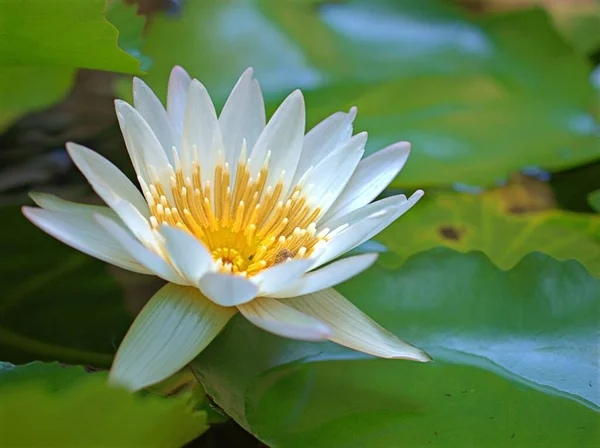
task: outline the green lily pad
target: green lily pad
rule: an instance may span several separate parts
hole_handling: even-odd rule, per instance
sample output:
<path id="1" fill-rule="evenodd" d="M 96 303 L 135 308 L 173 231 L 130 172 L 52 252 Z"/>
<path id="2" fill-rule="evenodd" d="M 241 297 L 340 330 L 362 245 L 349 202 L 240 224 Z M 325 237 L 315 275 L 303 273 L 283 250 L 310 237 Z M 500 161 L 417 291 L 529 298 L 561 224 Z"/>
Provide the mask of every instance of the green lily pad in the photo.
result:
<path id="1" fill-rule="evenodd" d="M 0 3 L 0 68 L 0 130 L 10 125 L 23 113 L 40 110 L 62 100 L 71 88 L 78 67 L 134 74 L 141 74 L 139 48 L 142 29 L 138 21 L 135 27 L 128 26 L 131 7 L 126 8 L 121 0 L 112 3 L 111 18 L 126 30 L 125 39 L 119 38 L 119 31 L 104 17 L 105 0 L 91 0 L 75 4 L 69 0 L 30 0 L 22 1 L 8 0 Z M 139 33 L 137 41 L 135 36 Z"/>
<path id="2" fill-rule="evenodd" d="M 208 86 L 214 99 L 220 104 L 241 72 L 248 66 L 253 66 L 271 108 L 295 87 L 306 91 L 309 122 L 313 124 L 335 111 L 358 105 L 357 129 L 370 132 L 369 152 L 401 139 L 413 142 L 412 159 L 394 185 L 408 187 L 462 183 L 488 185 L 523 167 L 533 165 L 553 170 L 579 165 L 600 156 L 595 134 L 599 126 L 594 116 L 595 95 L 589 80 L 591 69 L 584 57 L 567 44 L 544 10 L 526 10 L 476 21 L 446 1 L 427 0 L 420 2 L 397 2 L 389 0 L 357 0 L 346 2 L 283 2 L 239 0 L 230 2 L 212 0 L 186 3 L 179 16 L 157 16 L 149 30 L 144 52 L 153 58 L 155 64 L 144 79 L 164 98 L 169 72 L 174 65 L 181 65 Z M 130 87 L 121 89 L 123 97 L 130 97 Z"/>
<path id="3" fill-rule="evenodd" d="M 122 288 L 108 270 L 108 266 L 57 241 L 28 222 L 16 207 L 3 207 L 2 211 L 4 232 L 0 242 L 0 249 L 3 254 L 11 254 L 2 258 L 0 271 L 3 288 L 0 298 L 0 349 L 3 359 L 15 363 L 24 363 L 36 360 L 58 361 L 69 363 L 90 364 L 101 368 L 110 366 L 114 352 L 132 320 L 132 313 L 127 309 Z"/>
<path id="4" fill-rule="evenodd" d="M 600 216 L 592 214 L 576 213 L 559 210 L 549 210 L 530 212 L 506 204 L 500 191 L 492 191 L 477 195 L 454 193 L 441 193 L 425 199 L 413 210 L 376 237 L 398 256 L 397 262 L 402 262 L 414 254 L 439 246 L 445 246 L 461 252 L 482 251 L 501 269 L 511 269 L 527 254 L 538 251 L 549 255 L 559 260 L 575 259 L 582 263 L 593 275 L 600 277 Z"/>
<path id="5" fill-rule="evenodd" d="M 0 34 L 4 37 L 0 42 L 0 66 L 55 66 L 87 68 L 137 74 L 140 73 L 139 62 L 132 56 L 128 54 L 117 45 L 119 31 L 104 18 L 105 0 L 86 1 L 75 6 L 71 0 L 57 0 L 50 2 L 39 0 L 27 1 L 4 1 L 0 6 L 0 13 L 3 19 L 0 26 Z"/>
<path id="6" fill-rule="evenodd" d="M 276 447 L 425 446 L 453 447 L 458 446 L 594 446 L 600 441 L 596 335 L 600 298 L 597 293 L 600 281 L 591 277 L 579 263 L 572 261 L 561 262 L 541 254 L 529 254 L 511 271 L 502 271 L 481 253 L 460 254 L 442 247 L 412 256 L 401 268 L 388 269 L 380 264 L 338 288 L 357 306 L 399 336 L 430 352 L 435 363 L 419 364 L 397 360 L 375 360 L 328 343 L 308 343 L 285 340 L 259 330 L 241 318 L 236 318 L 193 364 L 207 392 L 231 416 L 266 443 Z"/>
<path id="7" fill-rule="evenodd" d="M 0 419 L 2 426 L 0 433 L 0 446 L 55 446 L 59 447 L 76 446 L 96 447 L 121 446 L 180 447 L 197 437 L 207 429 L 205 413 L 192 411 L 186 396 L 167 399 L 152 395 L 139 396 L 122 389 L 107 387 L 105 374 L 88 374 L 82 367 L 62 367 L 57 364 L 34 363 L 29 365 L 0 369 Z"/>

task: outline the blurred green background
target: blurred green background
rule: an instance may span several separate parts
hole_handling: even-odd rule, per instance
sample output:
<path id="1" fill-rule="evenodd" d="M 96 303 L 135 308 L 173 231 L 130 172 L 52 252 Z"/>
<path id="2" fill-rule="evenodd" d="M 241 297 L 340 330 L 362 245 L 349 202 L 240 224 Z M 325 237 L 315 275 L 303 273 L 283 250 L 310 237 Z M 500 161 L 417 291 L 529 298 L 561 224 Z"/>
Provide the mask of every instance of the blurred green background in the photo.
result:
<path id="1" fill-rule="evenodd" d="M 599 445 L 600 193 L 600 5 L 592 0 L 138 0 L 5 0 L 0 3 L 0 265 L 0 426 L 0 445 L 131 446 L 258 447 L 296 447 L 590 447 Z M 269 114 L 296 87 L 305 92 L 309 128 L 333 112 L 359 106 L 355 131 L 369 131 L 369 154 L 397 140 L 410 140 L 413 150 L 406 167 L 385 193 L 425 189 L 426 199 L 361 250 L 382 252 L 376 266 L 339 287 L 341 292 L 384 326 L 432 354 L 436 362 L 428 365 L 372 359 L 330 344 L 292 342 L 265 333 L 236 318 L 187 372 L 141 397 L 106 390 L 97 369 L 106 369 L 132 319 L 161 281 L 121 271 L 70 249 L 35 228 L 19 213 L 29 191 L 44 191 L 82 202 L 99 202 L 67 156 L 63 143 L 71 140 L 93 148 L 133 175 L 113 111 L 113 98 L 131 99 L 131 76 L 140 76 L 164 99 L 168 74 L 178 64 L 205 84 L 219 107 L 242 71 L 252 65 L 263 90 Z M 85 429 L 90 420 L 98 431 Z M 83 402 L 89 413 L 82 421 Z"/>

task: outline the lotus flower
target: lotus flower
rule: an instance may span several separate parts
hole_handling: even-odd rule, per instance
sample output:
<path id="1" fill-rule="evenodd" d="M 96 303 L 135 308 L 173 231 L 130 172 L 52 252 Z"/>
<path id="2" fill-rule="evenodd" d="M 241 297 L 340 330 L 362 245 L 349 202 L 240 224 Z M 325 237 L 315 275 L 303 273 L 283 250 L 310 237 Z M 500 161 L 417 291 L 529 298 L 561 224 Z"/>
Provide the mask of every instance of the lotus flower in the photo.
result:
<path id="1" fill-rule="evenodd" d="M 134 79 L 134 106 L 117 99 L 116 113 L 139 184 L 140 190 L 111 162 L 91 150 L 73 143 L 66 144 L 69 155 L 108 207 L 72 203 L 49 195 L 31 194 L 40 208 L 23 207 L 25 216 L 44 231 L 76 249 L 129 271 L 161 277 L 169 283 L 153 296 L 134 321 L 115 357 L 108 380 L 135 390 L 163 380 L 186 365 L 210 343 L 237 312 L 262 329 L 284 337 L 310 341 L 327 340 L 379 357 L 429 361 L 429 356 L 383 329 L 332 288 L 373 265 L 377 254 L 362 254 L 334 260 L 374 236 L 414 205 L 424 194 L 418 190 L 408 199 L 401 194 L 370 203 L 393 180 L 408 159 L 410 144 L 398 142 L 362 160 L 367 133 L 351 134 L 357 108 L 331 115 L 305 135 L 305 106 L 301 91 L 291 92 L 266 124 L 262 93 L 251 69 L 245 70 L 218 116 L 205 86 L 176 66 L 170 77 L 166 109 L 144 81 Z"/>

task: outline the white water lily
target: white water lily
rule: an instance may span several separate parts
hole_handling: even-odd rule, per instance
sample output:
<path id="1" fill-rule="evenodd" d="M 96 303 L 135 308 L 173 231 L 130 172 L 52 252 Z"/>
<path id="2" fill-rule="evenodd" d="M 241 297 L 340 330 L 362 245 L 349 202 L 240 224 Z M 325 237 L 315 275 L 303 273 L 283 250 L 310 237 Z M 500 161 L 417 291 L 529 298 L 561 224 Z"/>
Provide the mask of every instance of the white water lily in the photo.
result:
<path id="1" fill-rule="evenodd" d="M 408 199 L 401 194 L 370 203 L 399 173 L 409 154 L 410 144 L 398 142 L 362 160 L 367 133 L 351 134 L 357 108 L 331 115 L 305 135 L 305 105 L 300 90 L 289 95 L 266 124 L 262 94 L 250 68 L 242 75 L 218 117 L 206 88 L 177 66 L 170 77 L 166 110 L 145 82 L 134 79 L 134 106 L 116 100 L 117 116 L 142 192 L 113 164 L 88 148 L 72 143 L 66 144 L 70 156 L 108 207 L 75 204 L 50 195 L 32 194 L 34 200 L 41 208 L 24 207 L 23 212 L 33 223 L 61 241 L 85 253 L 130 271 L 158 276 L 170 283 L 157 292 L 137 317 L 117 352 L 109 380 L 135 390 L 165 379 L 195 358 L 238 311 L 253 324 L 277 335 L 304 340 L 329 340 L 374 356 L 429 361 L 429 356 L 380 327 L 332 288 L 373 265 L 377 254 L 361 254 L 330 262 L 375 235 L 413 206 L 424 193 L 418 190 Z"/>

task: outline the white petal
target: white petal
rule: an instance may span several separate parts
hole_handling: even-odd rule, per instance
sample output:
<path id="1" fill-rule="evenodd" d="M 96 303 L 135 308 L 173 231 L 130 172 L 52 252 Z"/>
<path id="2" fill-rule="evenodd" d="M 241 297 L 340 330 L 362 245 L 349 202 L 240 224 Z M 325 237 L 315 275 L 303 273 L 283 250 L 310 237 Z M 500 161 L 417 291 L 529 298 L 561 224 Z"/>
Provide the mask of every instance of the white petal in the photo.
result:
<path id="1" fill-rule="evenodd" d="M 173 163 L 173 154 L 172 147 L 179 148 L 181 143 L 174 129 L 170 119 L 163 105 L 147 84 L 137 77 L 133 81 L 133 88 L 134 106 L 153 131 L 156 137 L 162 146 L 172 165 Z"/>
<path id="2" fill-rule="evenodd" d="M 259 84 L 253 77 L 253 71 L 250 67 L 241 76 L 231 93 L 224 106 L 219 118 L 219 123 L 223 136 L 224 159 L 229 165 L 232 172 L 232 182 L 239 159 L 243 140 L 246 140 L 247 147 L 252 149 L 265 126 L 265 111 L 263 99 Z"/>
<path id="3" fill-rule="evenodd" d="M 324 158 L 352 136 L 352 124 L 356 116 L 357 109 L 354 107 L 347 113 L 341 112 L 337 112 L 328 117 L 317 125 L 307 133 L 304 139 L 301 154 L 293 184 L 296 184 L 298 181 L 311 166 L 315 166 Z"/>
<path id="4" fill-rule="evenodd" d="M 312 341 L 327 340 L 332 334 L 328 326 L 316 319 L 298 311 L 274 299 L 262 298 L 258 298 L 250 302 L 237 307 L 241 313 L 253 324 L 267 331 L 283 337 L 302 340 Z"/>
<path id="5" fill-rule="evenodd" d="M 175 131 L 180 138 L 182 136 L 188 90 L 191 82 L 191 79 L 187 72 L 180 66 L 175 66 L 171 72 L 168 85 L 167 102 L 167 112 Z"/>
<path id="6" fill-rule="evenodd" d="M 51 194 L 34 192 L 28 194 L 34 202 L 43 209 L 55 211 L 64 212 L 80 215 L 90 219 L 95 224 L 94 214 L 100 214 L 114 220 L 119 221 L 118 215 L 110 208 L 106 206 L 83 204 L 68 201 Z"/>
<path id="7" fill-rule="evenodd" d="M 346 223 L 350 225 L 326 243 L 322 252 L 318 254 L 315 267 L 319 266 L 335 258 L 361 244 L 376 235 L 393 222 L 414 205 L 424 194 L 422 190 L 417 190 L 408 200 L 402 195 L 386 198 L 363 207 L 322 225 L 332 230 Z"/>
<path id="8" fill-rule="evenodd" d="M 237 275 L 214 272 L 209 272 L 200 279 L 199 287 L 202 293 L 215 303 L 222 306 L 235 306 L 252 300 L 258 293 L 258 288 L 254 283 L 243 277 Z"/>
<path id="9" fill-rule="evenodd" d="M 177 228 L 166 226 L 161 226 L 161 234 L 166 238 L 166 248 L 171 259 L 177 268 L 188 280 L 192 285 L 197 285 L 201 277 L 210 269 L 213 264 L 213 259 L 208 249 L 197 239 L 183 230 Z"/>
<path id="10" fill-rule="evenodd" d="M 136 318 L 117 351 L 108 379 L 109 383 L 121 385 L 131 390 L 137 390 L 164 380 L 182 368 L 196 357 L 217 335 L 236 312 L 235 308 L 225 308 L 217 306 L 205 298 L 194 288 L 168 284 L 159 290 L 145 306 Z"/>
<path id="11" fill-rule="evenodd" d="M 119 217 L 120 220 L 137 239 L 143 242 L 146 246 L 153 247 L 156 243 L 156 238 L 150 226 L 148 219 L 144 216 L 130 203 L 125 201 L 110 190 L 98 183 L 95 188 L 97 192 Z"/>
<path id="12" fill-rule="evenodd" d="M 307 176 L 305 183 L 310 190 L 311 204 L 316 207 L 320 208 L 322 213 L 325 213 L 338 197 L 351 177 L 364 152 L 364 147 L 367 141 L 367 133 L 364 132 L 356 135 L 340 146 L 311 170 Z"/>
<path id="13" fill-rule="evenodd" d="M 93 217 L 96 207 L 91 210 L 88 205 L 71 204 L 71 211 L 61 210 L 47 210 L 28 207 L 23 207 L 23 214 L 35 225 L 60 241 L 78 250 L 101 260 L 130 271 L 146 274 L 153 274 L 150 270 L 139 263 L 124 250 L 118 242 L 97 223 Z M 100 213 L 112 214 L 108 210 Z"/>
<path id="14" fill-rule="evenodd" d="M 334 259 L 355 247 L 365 240 L 365 238 L 372 234 L 374 228 L 377 228 L 380 222 L 388 216 L 388 211 L 384 210 L 375 213 L 360 220 L 351 226 L 351 232 L 349 227 L 341 231 L 325 243 L 322 248 L 318 249 L 314 256 L 315 260 L 314 269 Z"/>
<path id="15" fill-rule="evenodd" d="M 73 161 L 99 195 L 106 201 L 98 191 L 96 186 L 102 186 L 104 191 L 109 190 L 113 191 L 116 195 L 127 201 L 140 211 L 141 215 L 148 216 L 150 214 L 148 206 L 143 196 L 133 183 L 114 165 L 109 161 L 97 153 L 88 148 L 74 143 L 68 142 L 66 146 L 68 153 Z"/>
<path id="16" fill-rule="evenodd" d="M 148 165 L 151 165 L 155 169 L 160 181 L 163 185 L 170 185 L 170 181 L 171 173 L 169 167 L 169 160 L 161 144 L 148 124 L 136 109 L 124 101 L 116 100 L 115 103 L 118 119 L 129 154 L 137 174 L 149 183 L 153 183 L 156 180 L 149 174 Z M 171 194 L 168 188 L 166 193 Z"/>
<path id="17" fill-rule="evenodd" d="M 297 89 L 287 97 L 274 114 L 259 137 L 250 155 L 250 171 L 254 177 L 261 169 L 268 154 L 270 154 L 269 172 L 266 183 L 267 186 L 275 186 L 281 178 L 283 184 L 282 197 L 284 197 L 293 178 L 301 152 L 305 125 L 305 109 L 304 100 L 301 92 Z"/>
<path id="18" fill-rule="evenodd" d="M 49 210 L 63 211 L 87 217 L 92 225 L 99 225 L 96 221 L 95 215 L 101 215 L 114 221 L 126 230 L 132 233 L 137 238 L 147 244 L 152 245 L 156 243 L 155 237 L 146 218 L 141 215 L 137 209 L 128 202 L 124 201 L 110 193 L 103 191 L 103 195 L 109 197 L 109 203 L 113 208 L 95 205 L 79 204 L 61 199 L 51 194 L 37 193 L 31 193 L 30 196 L 38 206 Z"/>
<path id="19" fill-rule="evenodd" d="M 309 259 L 297 259 L 280 263 L 262 271 L 250 279 L 259 286 L 261 296 L 265 296 L 276 292 L 286 286 L 291 282 L 295 281 L 310 268 L 314 261 Z"/>
<path id="20" fill-rule="evenodd" d="M 368 253 L 341 259 L 315 271 L 306 274 L 296 281 L 288 284 L 286 288 L 269 295 L 269 297 L 280 298 L 294 297 L 308 294 L 337 285 L 351 278 L 369 268 L 376 260 L 378 254 Z"/>
<path id="21" fill-rule="evenodd" d="M 191 83 L 188 92 L 183 131 L 183 148 L 182 161 L 187 177 L 191 169 L 191 161 L 195 160 L 200 166 L 202 179 L 210 181 L 212 186 L 214 176 L 214 172 L 217 160 L 218 152 L 222 150 L 223 143 L 215 108 L 206 88 L 198 81 L 194 79 Z"/>
<path id="22" fill-rule="evenodd" d="M 102 195 L 108 198 L 108 202 L 113 208 L 83 204 L 79 204 L 61 199 L 53 195 L 41 193 L 31 193 L 30 197 L 41 207 L 48 210 L 62 211 L 85 216 L 93 226 L 97 226 L 95 215 L 99 214 L 116 222 L 124 228 L 146 244 L 151 246 L 157 243 L 154 235 L 146 218 L 141 215 L 138 210 L 129 203 L 118 198 L 113 193 L 105 191 L 99 186 Z"/>
<path id="23" fill-rule="evenodd" d="M 379 195 L 397 175 L 405 164 L 410 152 L 410 142 L 398 142 L 383 149 L 362 160 L 358 165 L 350 180 L 339 197 L 322 219 L 328 220 L 355 210 L 369 203 Z"/>
<path id="24" fill-rule="evenodd" d="M 334 229 L 344 224 L 349 224 L 350 226 L 358 222 L 364 218 L 372 215 L 383 210 L 394 209 L 400 207 L 405 207 L 409 204 L 414 205 L 424 194 L 422 190 L 418 190 L 408 199 L 402 194 L 388 197 L 366 205 L 353 211 L 335 218 L 325 221 L 319 222 L 318 229 L 325 228 Z"/>
<path id="25" fill-rule="evenodd" d="M 384 358 L 408 359 L 423 362 L 431 361 L 430 357 L 423 351 L 399 339 L 393 334 L 381 327 L 336 291 L 332 289 L 327 289 L 305 296 L 288 299 L 284 302 L 304 313 L 322 321 L 332 329 L 333 333 L 330 340 L 339 344 L 365 353 Z"/>
<path id="26" fill-rule="evenodd" d="M 184 279 L 160 256 L 146 247 L 122 228 L 114 221 L 100 215 L 96 215 L 95 219 L 104 229 L 118 241 L 123 249 L 134 259 L 156 275 L 170 282 L 187 286 L 188 282 Z"/>

